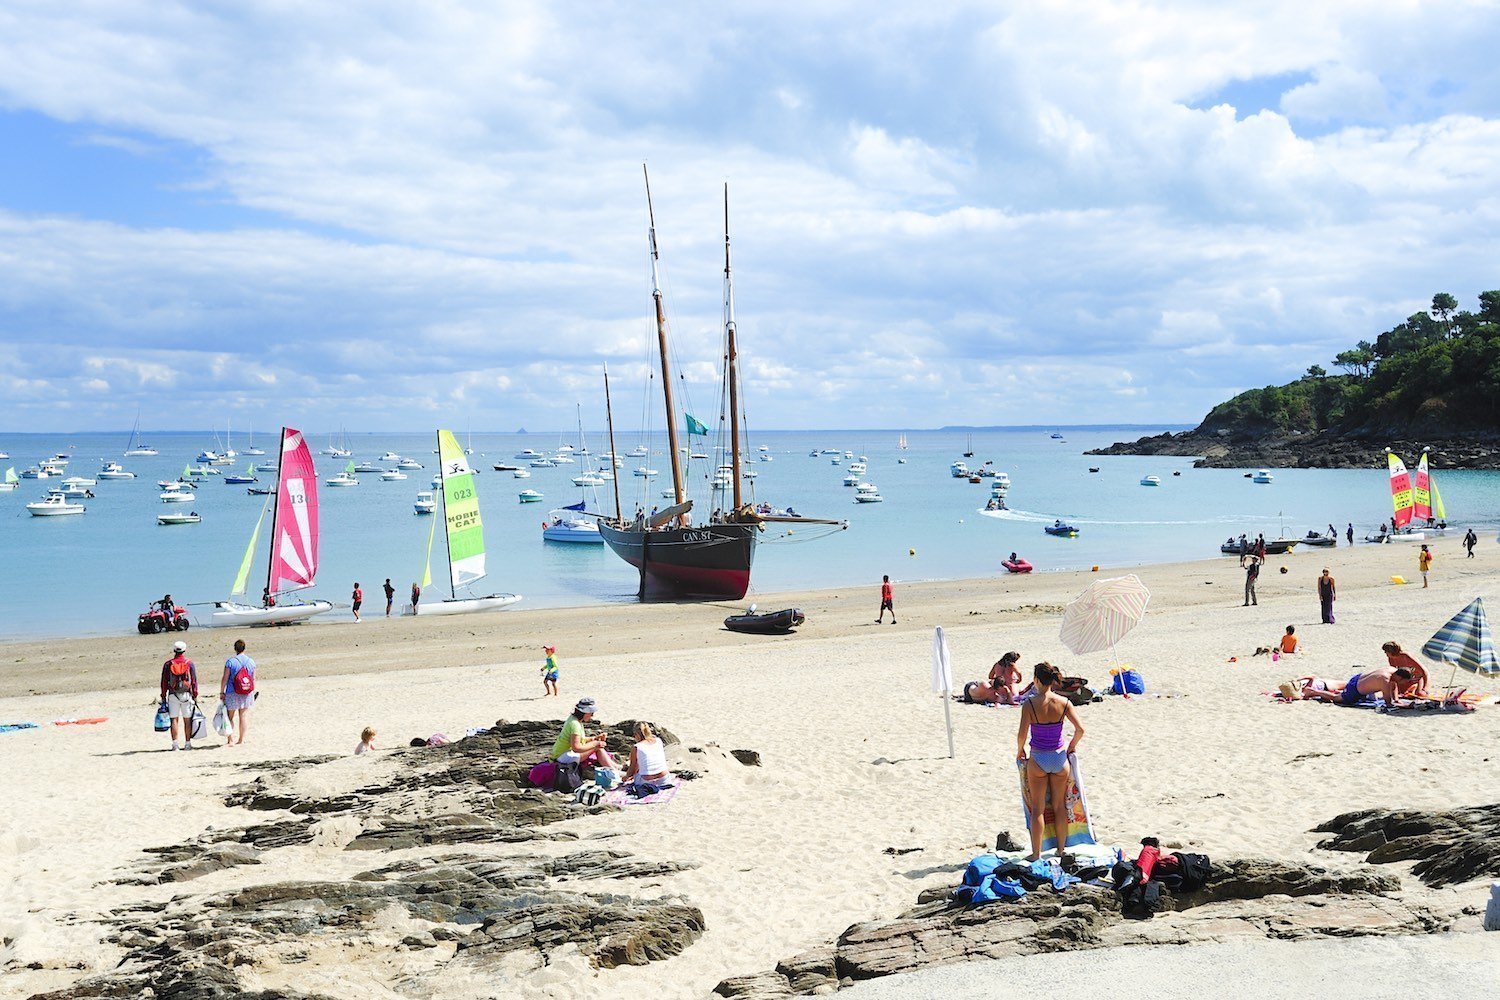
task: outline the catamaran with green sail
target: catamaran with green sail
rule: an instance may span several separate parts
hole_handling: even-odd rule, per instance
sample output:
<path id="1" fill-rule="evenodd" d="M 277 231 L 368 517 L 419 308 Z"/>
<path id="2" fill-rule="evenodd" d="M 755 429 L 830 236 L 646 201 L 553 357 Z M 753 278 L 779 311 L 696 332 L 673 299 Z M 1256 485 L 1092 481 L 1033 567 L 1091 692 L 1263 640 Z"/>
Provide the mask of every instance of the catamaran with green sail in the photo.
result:
<path id="1" fill-rule="evenodd" d="M 472 596 L 472 586 L 487 575 L 484 536 L 473 473 L 464 450 L 449 430 L 437 431 L 444 533 L 449 565 L 450 599 L 432 600 L 424 595 L 411 612 L 421 616 L 466 614 L 503 609 L 521 600 L 521 596 L 508 593 Z M 430 527 L 426 566 L 422 580 L 424 592 L 432 584 L 431 563 L 437 523 L 435 519 Z M 471 594 L 462 598 L 456 594 L 461 586 Z"/>
<path id="2" fill-rule="evenodd" d="M 329 601 L 287 601 L 288 596 L 314 586 L 319 556 L 319 514 L 316 473 L 311 453 L 300 430 L 282 428 L 275 492 L 259 517 L 231 590 L 231 598 L 246 594 L 261 530 L 269 508 L 271 516 L 271 538 L 266 589 L 272 600 L 256 605 L 229 600 L 215 603 L 209 622 L 210 626 L 277 625 L 302 621 L 333 609 Z"/>

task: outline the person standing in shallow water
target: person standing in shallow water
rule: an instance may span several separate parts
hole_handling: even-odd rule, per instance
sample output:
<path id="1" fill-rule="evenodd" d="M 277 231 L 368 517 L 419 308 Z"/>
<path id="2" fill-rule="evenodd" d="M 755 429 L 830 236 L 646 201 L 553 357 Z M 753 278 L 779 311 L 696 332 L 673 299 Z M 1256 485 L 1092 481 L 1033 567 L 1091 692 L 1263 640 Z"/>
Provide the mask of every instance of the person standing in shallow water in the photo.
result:
<path id="1" fill-rule="evenodd" d="M 883 623 L 884 614 L 888 609 L 892 615 L 892 624 L 896 624 L 896 620 L 893 603 L 893 589 L 888 575 L 884 575 L 881 590 L 881 600 L 879 616 L 875 623 Z"/>
<path id="2" fill-rule="evenodd" d="M 1334 624 L 1333 604 L 1336 599 L 1336 583 L 1329 570 L 1326 566 L 1317 580 L 1317 590 L 1320 602 L 1321 614 L 1321 621 L 1325 624 Z"/>
<path id="3" fill-rule="evenodd" d="M 1346 530 L 1347 545 L 1353 546 L 1354 542 L 1354 530 L 1352 526 L 1352 522 L 1348 522 Z"/>
<path id="4" fill-rule="evenodd" d="M 385 611 L 385 617 L 391 618 L 395 589 L 391 582 L 390 578 L 386 578 L 383 587 L 386 602 Z"/>

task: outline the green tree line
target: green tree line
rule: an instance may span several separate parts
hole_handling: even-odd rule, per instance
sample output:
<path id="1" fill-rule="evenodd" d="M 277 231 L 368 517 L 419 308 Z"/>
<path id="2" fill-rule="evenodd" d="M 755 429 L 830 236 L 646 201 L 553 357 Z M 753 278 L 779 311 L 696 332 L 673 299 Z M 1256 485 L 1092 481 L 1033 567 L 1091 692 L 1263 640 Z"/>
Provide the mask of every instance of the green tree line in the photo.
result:
<path id="1" fill-rule="evenodd" d="M 1312 365 L 1299 381 L 1249 390 L 1214 408 L 1199 427 L 1200 432 L 1227 432 L 1236 436 L 1272 434 L 1280 436 L 1329 430 L 1358 434 L 1440 434 L 1500 432 L 1500 289 L 1479 293 L 1477 311 L 1462 310 L 1452 294 L 1434 294 L 1430 309 L 1418 312 L 1370 341 L 1363 340 L 1332 358 L 1332 364 L 1345 374 L 1332 376 L 1320 365 Z"/>

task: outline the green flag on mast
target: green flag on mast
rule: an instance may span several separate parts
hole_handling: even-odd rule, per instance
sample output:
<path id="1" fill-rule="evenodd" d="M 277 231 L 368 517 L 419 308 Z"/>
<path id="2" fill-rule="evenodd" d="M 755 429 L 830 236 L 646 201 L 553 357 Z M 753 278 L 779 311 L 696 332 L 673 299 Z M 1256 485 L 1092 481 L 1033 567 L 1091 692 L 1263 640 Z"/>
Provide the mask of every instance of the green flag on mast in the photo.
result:
<path id="1" fill-rule="evenodd" d="M 701 436 L 707 436 L 709 433 L 709 428 L 690 414 L 684 412 L 687 434 L 690 436 L 696 435 Z"/>

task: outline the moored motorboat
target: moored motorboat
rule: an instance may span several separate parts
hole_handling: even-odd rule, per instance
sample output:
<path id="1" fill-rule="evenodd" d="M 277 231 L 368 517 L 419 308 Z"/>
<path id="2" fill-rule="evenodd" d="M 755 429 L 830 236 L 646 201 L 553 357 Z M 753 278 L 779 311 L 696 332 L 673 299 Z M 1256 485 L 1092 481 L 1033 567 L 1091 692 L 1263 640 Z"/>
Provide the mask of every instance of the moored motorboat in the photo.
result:
<path id="1" fill-rule="evenodd" d="M 524 503 L 538 502 L 544 498 L 544 494 L 540 491 L 531 489 L 521 490 L 518 496 L 519 502 Z"/>
<path id="2" fill-rule="evenodd" d="M 419 491 L 413 505 L 414 513 L 418 515 L 430 515 L 434 514 L 436 506 L 436 501 L 433 491 Z"/>
<path id="3" fill-rule="evenodd" d="M 379 478 L 383 481 L 403 481 L 408 478 L 405 473 L 397 469 L 388 469 L 382 471 Z"/>
<path id="4" fill-rule="evenodd" d="M 1054 525 L 1044 526 L 1044 532 L 1050 535 L 1061 537 L 1077 537 L 1080 533 L 1080 529 L 1074 526 L 1066 524 L 1060 521 L 1055 521 Z"/>
<path id="5" fill-rule="evenodd" d="M 753 605 L 745 614 L 727 616 L 723 622 L 725 629 L 750 634 L 788 634 L 805 622 L 805 616 L 801 610 L 795 608 L 757 614 Z"/>
<path id="6" fill-rule="evenodd" d="M 542 533 L 544 541 L 577 544 L 603 544 L 603 538 L 599 531 L 597 518 L 584 516 L 576 508 L 566 508 L 550 512 L 549 519 L 542 522 Z"/>
<path id="7" fill-rule="evenodd" d="M 175 503 L 192 502 L 195 498 L 195 494 L 190 491 L 173 489 L 169 489 L 162 492 L 159 498 L 162 503 Z"/>
<path id="8" fill-rule="evenodd" d="M 157 522 L 158 526 L 170 525 L 193 524 L 200 523 L 201 517 L 195 512 L 187 513 L 165 513 L 157 515 Z"/>
<path id="9" fill-rule="evenodd" d="M 1142 477 L 1139 485 L 1151 487 L 1159 487 L 1161 484 L 1161 478 L 1153 474 Z"/>
<path id="10" fill-rule="evenodd" d="M 1274 478 L 1270 471 L 1266 469 L 1259 469 L 1250 476 L 1252 482 L 1260 484 L 1269 484 L 1273 482 Z"/>
<path id="11" fill-rule="evenodd" d="M 96 474 L 96 478 L 106 480 L 120 480 L 136 478 L 136 474 L 126 470 L 116 462 L 110 461 L 104 464 L 99 473 Z"/>
<path id="12" fill-rule="evenodd" d="M 1001 566 L 1011 573 L 1020 574 L 1031 573 L 1034 567 L 1025 559 L 1013 554 L 1010 558 L 1001 561 Z"/>
<path id="13" fill-rule="evenodd" d="M 1243 539 L 1225 541 L 1220 547 L 1221 554 L 1238 555 L 1253 553 L 1257 548 L 1257 540 Z M 1265 555 L 1279 555 L 1291 553 L 1300 540 L 1296 539 L 1277 538 L 1265 542 Z"/>
<path id="14" fill-rule="evenodd" d="M 423 464 L 411 458 L 401 458 L 396 464 L 396 468 L 405 471 L 423 470 Z"/>
<path id="15" fill-rule="evenodd" d="M 86 509 L 84 505 L 73 502 L 60 493 L 53 493 L 40 500 L 26 504 L 26 508 L 32 516 L 55 516 L 78 515 L 85 513 Z"/>

